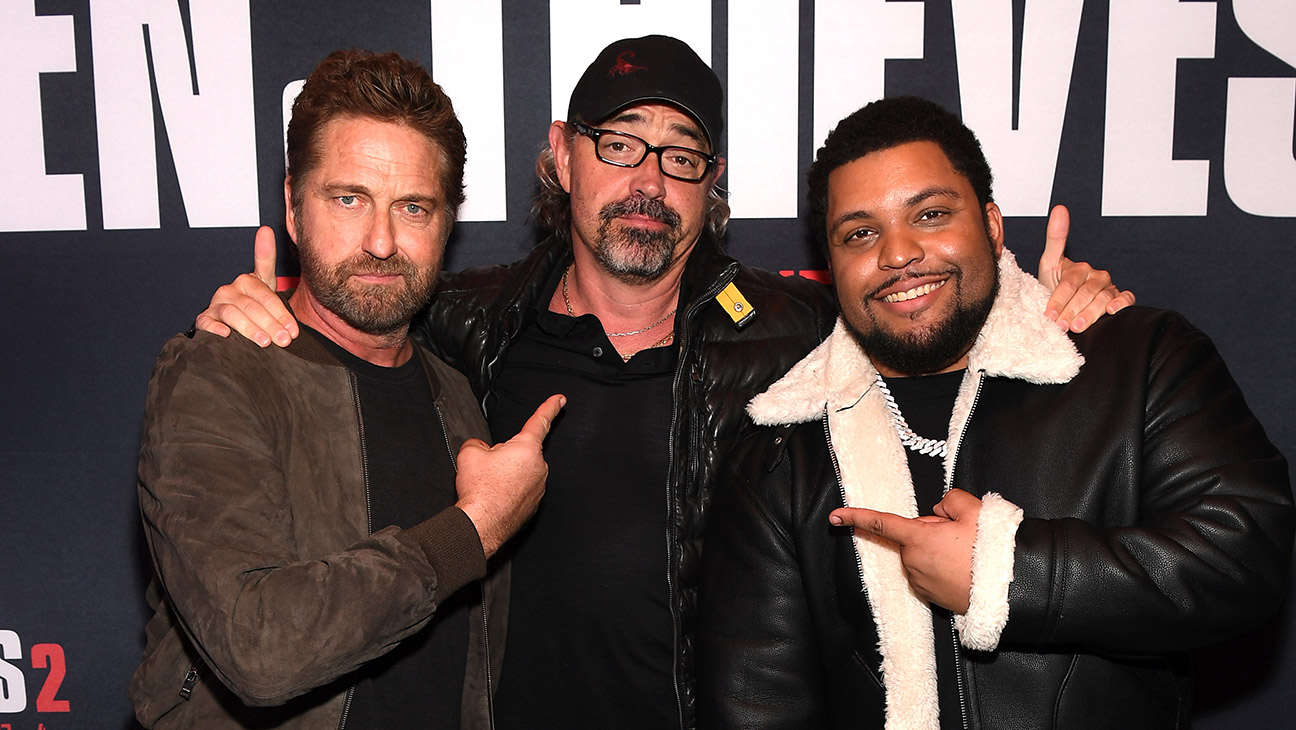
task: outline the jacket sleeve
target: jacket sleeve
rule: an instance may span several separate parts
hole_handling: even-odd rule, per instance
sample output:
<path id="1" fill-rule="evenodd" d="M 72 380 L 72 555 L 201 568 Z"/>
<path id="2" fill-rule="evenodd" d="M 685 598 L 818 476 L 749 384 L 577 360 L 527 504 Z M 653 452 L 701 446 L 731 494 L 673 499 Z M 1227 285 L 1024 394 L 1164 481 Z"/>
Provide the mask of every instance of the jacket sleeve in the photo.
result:
<path id="1" fill-rule="evenodd" d="M 210 669 L 244 702 L 255 705 L 276 705 L 358 668 L 425 625 L 446 595 L 485 572 L 480 542 L 469 518 L 453 506 L 407 531 L 389 527 L 328 554 L 306 555 L 300 544 L 321 530 L 331 535 L 364 535 L 363 525 L 348 530 L 340 513 L 336 525 L 306 525 L 304 514 L 332 514 L 327 488 L 309 496 L 319 502 L 303 507 L 300 494 L 291 497 L 280 434 L 291 422 L 278 406 L 274 388 L 294 389 L 301 383 L 284 383 L 283 373 L 246 366 L 257 356 L 236 342 L 203 345 L 178 336 L 163 349 L 150 384 L 139 465 L 139 494 L 145 531 L 159 577 L 183 629 Z M 327 451 L 342 447 L 321 435 L 308 462 L 318 466 L 320 482 L 329 480 Z M 338 393 L 344 408 L 351 401 L 348 393 Z M 323 433 L 328 433 L 326 424 L 311 423 Z"/>
<path id="2" fill-rule="evenodd" d="M 454 291 L 446 292 L 457 284 L 453 276 L 442 273 L 438 292 L 427 306 L 418 313 L 411 322 L 411 333 L 414 339 L 456 370 L 470 374 L 469 351 L 472 347 L 473 337 L 477 332 L 476 322 L 480 319 L 480 315 L 474 312 L 456 297 Z"/>
<path id="3" fill-rule="evenodd" d="M 790 472 L 785 459 L 772 474 L 761 467 L 765 460 L 751 438 L 735 450 L 714 496 L 703 556 L 699 602 L 697 688 L 699 729 L 721 728 L 805 729 L 825 726 L 825 681 L 791 531 Z M 734 475 L 739 471 L 756 477 Z"/>
<path id="4" fill-rule="evenodd" d="M 1102 484 L 1091 475 L 1049 474 L 1054 489 L 1090 493 L 1076 498 L 1100 504 L 1096 517 L 1043 519 L 1029 509 L 1017 532 L 1014 575 L 1009 594 L 1010 613 L 1003 641 L 1050 645 L 1072 643 L 1112 653 L 1157 653 L 1189 650 L 1245 632 L 1272 615 L 1283 598 L 1292 548 L 1293 514 L 1287 463 L 1267 439 L 1209 338 L 1176 315 L 1164 313 L 1152 317 L 1153 336 L 1143 364 L 1126 362 L 1120 379 L 1143 379 L 1141 425 L 1126 436 L 1115 423 L 1096 438 L 1129 441 L 1120 457 L 1130 463 L 1098 468 L 1130 483 Z M 1133 349 L 1140 336 L 1127 328 L 1114 346 Z M 1115 400 L 1138 390 L 1107 392 L 1102 398 Z M 1103 522 L 1102 513 L 1123 516 Z"/>

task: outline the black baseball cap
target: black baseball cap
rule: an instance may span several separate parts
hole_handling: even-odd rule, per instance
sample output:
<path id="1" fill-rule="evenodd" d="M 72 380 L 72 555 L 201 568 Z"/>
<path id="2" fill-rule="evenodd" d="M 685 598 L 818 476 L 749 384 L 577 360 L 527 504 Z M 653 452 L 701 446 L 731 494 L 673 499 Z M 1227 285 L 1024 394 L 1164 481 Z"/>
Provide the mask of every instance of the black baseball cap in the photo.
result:
<path id="1" fill-rule="evenodd" d="M 664 102 L 680 108 L 699 123 L 714 149 L 724 125 L 722 113 L 723 91 L 717 75 L 686 43 L 668 36 L 651 35 L 616 41 L 605 48 L 583 74 L 572 93 L 567 120 L 579 119 L 591 124 L 600 123 L 626 107 L 643 102 Z"/>

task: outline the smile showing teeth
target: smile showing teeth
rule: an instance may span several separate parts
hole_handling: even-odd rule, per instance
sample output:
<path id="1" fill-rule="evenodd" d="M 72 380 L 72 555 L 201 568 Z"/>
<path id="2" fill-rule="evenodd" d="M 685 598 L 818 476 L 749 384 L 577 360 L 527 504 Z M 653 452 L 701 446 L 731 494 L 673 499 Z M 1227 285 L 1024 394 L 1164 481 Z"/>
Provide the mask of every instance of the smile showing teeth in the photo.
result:
<path id="1" fill-rule="evenodd" d="M 883 301 L 890 303 L 906 301 L 928 294 L 943 286 L 947 280 L 940 281 L 927 284 L 904 291 L 891 294 L 883 297 Z"/>

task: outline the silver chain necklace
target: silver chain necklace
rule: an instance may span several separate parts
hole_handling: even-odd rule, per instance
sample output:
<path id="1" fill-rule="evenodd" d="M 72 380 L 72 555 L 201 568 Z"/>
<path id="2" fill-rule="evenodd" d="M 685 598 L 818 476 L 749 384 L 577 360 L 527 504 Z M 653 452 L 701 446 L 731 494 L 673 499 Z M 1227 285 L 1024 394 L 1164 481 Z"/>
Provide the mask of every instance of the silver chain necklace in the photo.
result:
<path id="1" fill-rule="evenodd" d="M 900 438 L 901 444 L 909 449 L 925 455 L 943 459 L 947 453 L 947 444 L 945 439 L 929 439 L 918 436 L 907 423 L 880 372 L 876 380 L 877 385 L 883 395 L 894 426 Z"/>

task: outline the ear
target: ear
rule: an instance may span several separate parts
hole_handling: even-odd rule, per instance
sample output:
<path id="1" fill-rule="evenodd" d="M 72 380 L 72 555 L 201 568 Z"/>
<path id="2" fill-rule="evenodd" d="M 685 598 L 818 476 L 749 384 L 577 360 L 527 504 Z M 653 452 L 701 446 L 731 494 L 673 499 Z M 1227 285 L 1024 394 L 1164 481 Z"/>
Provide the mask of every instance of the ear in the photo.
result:
<path id="1" fill-rule="evenodd" d="M 549 127 L 549 145 L 554 154 L 555 166 L 559 182 L 566 192 L 571 193 L 570 176 L 570 161 L 575 137 L 569 139 L 566 132 L 566 123 L 556 120 Z"/>
<path id="2" fill-rule="evenodd" d="M 987 232 L 991 241 L 996 258 L 1002 253 L 1003 247 L 1004 231 L 1002 214 L 1000 209 L 993 201 L 985 205 Z"/>
<path id="3" fill-rule="evenodd" d="M 286 209 L 285 218 L 286 230 L 295 244 L 297 240 L 297 225 L 294 208 L 292 202 L 292 182 L 291 177 L 286 177 L 284 183 L 284 197 Z"/>

